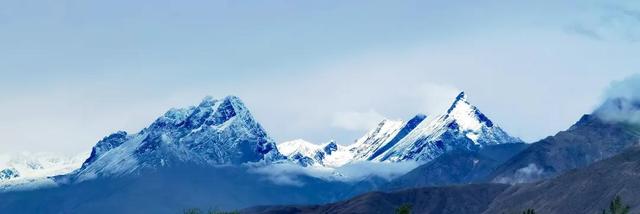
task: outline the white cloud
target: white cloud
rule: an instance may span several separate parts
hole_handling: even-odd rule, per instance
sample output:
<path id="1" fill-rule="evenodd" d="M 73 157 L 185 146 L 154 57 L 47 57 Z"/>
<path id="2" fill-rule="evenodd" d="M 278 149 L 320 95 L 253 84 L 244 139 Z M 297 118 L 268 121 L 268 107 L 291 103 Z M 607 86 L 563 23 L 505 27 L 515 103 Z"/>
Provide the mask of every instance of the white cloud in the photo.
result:
<path id="1" fill-rule="evenodd" d="M 444 113 L 444 110 L 448 109 L 452 103 L 454 99 L 459 93 L 461 90 L 453 86 L 433 83 L 422 83 L 412 90 L 409 94 L 413 94 L 415 100 L 420 103 L 418 105 L 423 109 L 422 113 L 439 114 Z"/>
<path id="2" fill-rule="evenodd" d="M 381 162 L 360 161 L 349 163 L 338 168 L 320 167 L 303 167 L 296 164 L 286 163 L 265 165 L 253 166 L 249 167 L 249 172 L 261 174 L 265 175 L 267 179 L 276 184 L 283 185 L 302 186 L 304 183 L 300 176 L 308 176 L 331 181 L 354 182 L 360 181 L 370 177 L 378 177 L 387 180 L 391 180 L 399 176 L 403 175 L 419 166 L 422 163 L 413 161 L 395 162 Z"/>
<path id="3" fill-rule="evenodd" d="M 634 123 L 640 123 L 640 74 L 636 74 L 619 81 L 613 82 L 610 87 L 606 90 L 605 94 L 604 103 L 595 111 L 596 115 L 603 119 L 611 121 Z"/>
<path id="4" fill-rule="evenodd" d="M 357 112 L 353 111 L 349 112 L 338 112 L 334 114 L 331 125 L 335 127 L 341 128 L 349 130 L 368 130 L 376 126 L 380 121 L 384 119 L 384 116 L 383 116 L 371 108 L 369 111 L 361 112 Z"/>
<path id="5" fill-rule="evenodd" d="M 336 173 L 337 172 L 344 177 L 343 178 L 349 181 L 356 181 L 364 179 L 371 176 L 376 176 L 387 180 L 391 180 L 399 176 L 403 175 L 421 165 L 421 162 L 408 161 L 398 162 L 382 162 L 360 161 L 357 162 L 350 163 L 336 169 Z"/>
<path id="6" fill-rule="evenodd" d="M 524 183 L 530 182 L 541 179 L 544 174 L 544 170 L 533 163 L 531 163 L 525 167 L 518 169 L 512 176 L 508 177 L 502 177 L 496 178 L 495 182 L 502 183 L 507 183 L 511 184 Z"/>

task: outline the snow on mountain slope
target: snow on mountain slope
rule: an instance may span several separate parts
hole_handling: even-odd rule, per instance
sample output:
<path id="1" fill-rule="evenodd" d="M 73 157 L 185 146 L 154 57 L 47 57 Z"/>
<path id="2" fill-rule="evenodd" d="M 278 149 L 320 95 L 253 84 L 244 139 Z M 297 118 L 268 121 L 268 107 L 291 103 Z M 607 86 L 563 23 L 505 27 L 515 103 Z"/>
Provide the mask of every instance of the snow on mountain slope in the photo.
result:
<path id="1" fill-rule="evenodd" d="M 279 152 L 274 141 L 267 134 L 259 123 L 252 116 L 240 99 L 234 96 L 228 96 L 220 101 L 207 96 L 198 106 L 170 110 L 160 117 L 148 127 L 135 134 L 128 134 L 124 132 L 118 132 L 106 137 L 94 146 L 91 155 L 78 171 L 73 176 L 80 180 L 89 179 L 103 175 L 115 175 L 131 173 L 143 168 L 153 168 L 176 164 L 189 163 L 209 165 L 233 165 L 251 162 L 269 162 L 283 160 L 284 156 Z"/>
<path id="2" fill-rule="evenodd" d="M 410 160 L 429 161 L 448 151 L 459 149 L 473 150 L 486 145 L 491 145 L 507 143 L 518 143 L 522 140 L 510 136 L 492 122 L 474 106 L 467 101 L 465 94 L 461 92 L 447 111 L 446 114 L 420 121 L 420 123 L 405 136 L 388 149 L 383 151 L 378 155 L 374 155 L 371 160 L 398 162 L 396 161 Z"/>
<path id="3" fill-rule="evenodd" d="M 89 156 L 88 151 L 75 156 L 60 156 L 47 153 L 24 153 L 13 155 L 0 156 L 0 192 L 8 191 L 32 189 L 47 186 L 55 186 L 56 184 L 51 178 L 54 176 L 63 175 L 79 169 L 84 160 Z"/>
<path id="4" fill-rule="evenodd" d="M 356 142 L 351 146 L 350 150 L 354 155 L 354 159 L 359 160 L 366 160 L 386 145 L 390 141 L 396 136 L 403 126 L 405 121 L 396 121 L 385 119 L 378 124 L 378 126 L 370 131 L 362 137 L 356 140 Z"/>
<path id="5" fill-rule="evenodd" d="M 419 124 L 426 119 L 426 115 L 418 114 L 405 123 L 400 122 L 402 121 L 390 122 L 387 120 L 382 121 L 377 128 L 371 131 L 366 135 L 358 140 L 352 147 L 350 150 L 354 155 L 354 161 L 361 160 L 372 160 L 376 157 L 382 154 L 392 147 L 414 129 Z M 391 122 L 391 128 L 385 128 L 385 126 Z"/>
<path id="6" fill-rule="evenodd" d="M 59 156 L 47 153 L 28 153 L 21 153 L 11 156 L 3 156 L 0 160 L 0 181 L 12 179 L 25 179 L 42 178 L 69 173 L 79 168 L 83 162 L 89 155 L 88 153 L 84 153 L 74 156 Z"/>
<path id="7" fill-rule="evenodd" d="M 415 116 L 407 122 L 384 119 L 376 127 L 360 138 L 354 144 L 347 146 L 339 146 L 336 153 L 340 154 L 339 166 L 352 162 L 363 161 L 390 162 L 409 161 L 429 161 L 448 151 L 457 150 L 476 150 L 484 146 L 508 143 L 522 143 L 520 139 L 512 137 L 497 126 L 475 107 L 468 102 L 465 93 L 461 92 L 455 99 L 452 105 L 443 115 L 432 117 L 420 114 Z M 311 166 L 315 165 L 326 166 L 329 159 L 339 156 L 322 153 L 324 147 L 300 140 L 282 143 L 278 145 L 291 160 L 305 166 Z"/>
<path id="8" fill-rule="evenodd" d="M 295 139 L 297 140 L 288 141 L 280 143 L 277 144 L 279 150 L 283 155 L 288 156 L 295 155 L 296 153 L 300 153 L 301 155 L 308 156 L 313 156 L 317 153 L 315 152 L 322 150 L 322 146 L 321 145 L 317 145 L 302 139 Z"/>
<path id="9" fill-rule="evenodd" d="M 339 145 L 332 141 L 323 145 L 319 145 L 300 139 L 284 142 L 277 145 L 280 152 L 293 162 L 303 166 L 317 166 L 336 167 L 341 166 L 351 161 L 354 155 L 346 147 Z"/>

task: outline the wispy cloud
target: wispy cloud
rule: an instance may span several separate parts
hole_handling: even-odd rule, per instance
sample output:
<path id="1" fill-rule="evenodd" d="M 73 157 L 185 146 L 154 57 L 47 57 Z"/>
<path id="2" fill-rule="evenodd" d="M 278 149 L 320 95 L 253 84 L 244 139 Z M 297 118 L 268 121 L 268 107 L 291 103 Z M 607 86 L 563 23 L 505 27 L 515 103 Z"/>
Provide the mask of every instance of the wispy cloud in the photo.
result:
<path id="1" fill-rule="evenodd" d="M 364 112 L 358 112 L 354 111 L 348 112 L 338 112 L 334 114 L 332 122 L 332 126 L 349 130 L 353 130 L 358 131 L 371 129 L 383 119 L 386 118 L 376 111 L 372 109 Z"/>
<path id="2" fill-rule="evenodd" d="M 603 119 L 611 121 L 633 123 L 640 124 L 640 74 L 636 74 L 619 81 L 613 82 L 610 87 L 606 91 L 604 97 L 604 103 L 596 110 L 595 114 Z"/>
<path id="3" fill-rule="evenodd" d="M 575 23 L 569 25 L 564 28 L 567 32 L 583 36 L 591 39 L 598 40 L 603 40 L 603 38 L 595 29 L 586 27 L 581 24 Z"/>
<path id="4" fill-rule="evenodd" d="M 303 167 L 297 164 L 285 163 L 260 166 L 254 166 L 249 168 L 249 172 L 261 174 L 266 176 L 265 178 L 274 183 L 280 185 L 303 186 L 304 182 L 303 176 L 307 176 L 332 181 L 355 182 L 363 180 L 367 178 L 374 177 L 390 180 L 405 174 L 419 166 L 421 162 L 408 161 L 392 163 L 393 162 L 381 162 L 357 161 L 337 168 L 319 167 Z"/>
<path id="5" fill-rule="evenodd" d="M 596 40 L 619 40 L 629 42 L 635 42 L 640 41 L 640 9 L 634 8 L 629 6 L 615 5 L 607 5 L 605 6 L 598 7 L 593 11 L 596 15 L 583 18 L 564 27 L 566 31 L 573 34 Z"/>

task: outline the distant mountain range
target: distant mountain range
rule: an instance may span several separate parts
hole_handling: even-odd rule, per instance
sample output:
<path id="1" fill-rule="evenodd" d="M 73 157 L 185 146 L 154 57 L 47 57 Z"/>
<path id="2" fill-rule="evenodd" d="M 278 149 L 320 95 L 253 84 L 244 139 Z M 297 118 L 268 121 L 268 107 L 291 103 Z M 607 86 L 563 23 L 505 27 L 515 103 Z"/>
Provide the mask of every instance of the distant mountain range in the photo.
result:
<path id="1" fill-rule="evenodd" d="M 17 185 L 44 180 L 48 177 L 70 173 L 79 168 L 89 155 L 88 153 L 84 153 L 74 156 L 61 156 L 48 153 L 19 153 L 11 155 L 0 156 L 0 189 L 7 188 Z"/>
<path id="2" fill-rule="evenodd" d="M 243 210 L 249 213 L 325 213 L 330 212 L 369 213 L 387 211 L 403 203 L 412 203 L 417 213 L 478 213 L 483 211 L 516 210 L 521 207 L 515 205 L 532 196 L 520 194 L 529 191 L 539 195 L 545 193 L 534 185 L 520 183 L 556 181 L 562 183 L 570 170 L 583 169 L 588 170 L 592 163 L 614 156 L 636 145 L 640 140 L 640 126 L 618 117 L 604 117 L 612 112 L 631 112 L 640 107 L 631 101 L 622 99 L 609 100 L 591 115 L 585 115 L 569 129 L 529 145 L 508 134 L 470 103 L 462 91 L 442 115 L 430 116 L 419 114 L 405 122 L 385 119 L 351 145 L 341 145 L 332 141 L 322 144 L 315 144 L 300 139 L 276 144 L 239 98 L 231 96 L 218 100 L 208 97 L 196 106 L 169 110 L 147 127 L 137 133 L 116 132 L 100 140 L 84 158 L 60 161 L 58 165 L 39 160 L 41 167 L 32 167 L 34 161 L 18 161 L 0 168 L 0 205 L 0 212 L 7 212 L 102 213 L 174 213 L 186 208 L 216 206 L 227 210 L 260 205 L 291 204 L 334 204 L 306 206 L 262 206 Z M 421 163 L 418 167 L 390 177 L 375 173 L 398 168 L 400 163 Z M 37 179 L 15 182 L 37 168 L 42 171 Z M 420 188 L 391 193 L 370 193 L 342 202 L 336 202 L 370 191 L 393 191 L 408 188 Z M 553 203 L 537 198 L 529 205 L 546 206 Z M 348 172 L 364 175 L 353 179 L 344 179 Z M 498 199 L 514 203 L 496 203 Z M 461 184 L 466 186 L 441 187 Z M 44 196 L 50 200 L 38 200 Z M 558 183 L 545 183 L 552 186 Z"/>
<path id="3" fill-rule="evenodd" d="M 396 162 L 410 160 L 428 162 L 449 151 L 459 150 L 476 151 L 486 146 L 513 143 L 523 143 L 520 139 L 510 136 L 476 108 L 468 102 L 465 93 L 461 91 L 445 114 L 431 117 L 419 114 L 406 122 L 385 119 L 364 136 L 360 138 L 352 145 L 342 146 L 330 143 L 321 147 L 302 140 L 281 143 L 277 147 L 283 151 L 290 151 L 285 154 L 291 159 L 305 166 L 314 165 L 324 165 L 325 161 L 331 166 L 338 166 L 355 161 L 381 161 Z"/>
<path id="4" fill-rule="evenodd" d="M 239 98 L 232 96 L 219 100 L 207 97 L 197 106 L 170 110 L 146 128 L 135 134 L 129 134 L 123 131 L 116 132 L 99 141 L 93 148 L 90 155 L 78 170 L 69 175 L 67 179 L 82 181 L 103 176 L 117 176 L 133 173 L 144 168 L 154 168 L 177 164 L 190 163 L 202 165 L 235 165 L 253 162 L 280 163 L 288 161 L 304 166 L 338 167 L 356 161 L 396 162 L 408 160 L 428 162 L 449 151 L 458 150 L 476 151 L 485 146 L 510 143 L 521 143 L 522 141 L 507 134 L 467 101 L 463 91 L 456 98 L 445 114 L 431 117 L 420 114 L 406 122 L 400 121 L 384 120 L 376 127 L 351 145 L 344 146 L 331 142 L 324 145 L 318 145 L 302 140 L 298 140 L 276 144 L 262 127 L 252 116 L 249 111 Z M 6 167 L 1 171 L 0 177 L 6 180 L 15 178 L 19 173 L 12 168 Z M 54 173 L 47 176 L 58 175 Z"/>
<path id="5" fill-rule="evenodd" d="M 619 98 L 605 101 L 592 115 L 585 115 L 569 129 L 530 145 L 506 144 L 487 147 L 477 151 L 454 151 L 445 154 L 388 183 L 382 190 L 392 190 L 410 188 L 414 189 L 385 193 L 367 193 L 348 200 L 322 205 L 294 206 L 264 206 L 245 209 L 243 213 L 387 213 L 404 204 L 412 204 L 414 213 L 483 213 L 487 214 L 510 213 L 520 213 L 527 209 L 534 209 L 540 213 L 597 213 L 608 207 L 611 200 L 616 196 L 622 196 L 626 204 L 630 205 L 632 213 L 640 211 L 640 201 L 637 193 L 640 188 L 637 171 L 640 167 L 640 125 L 626 118 L 601 117 L 604 113 L 614 115 L 640 112 L 640 105 L 635 105 L 631 100 Z M 459 194 L 470 195 L 484 195 L 484 200 L 473 199 L 459 200 Z M 500 185 L 495 183 L 507 183 L 513 186 Z"/>

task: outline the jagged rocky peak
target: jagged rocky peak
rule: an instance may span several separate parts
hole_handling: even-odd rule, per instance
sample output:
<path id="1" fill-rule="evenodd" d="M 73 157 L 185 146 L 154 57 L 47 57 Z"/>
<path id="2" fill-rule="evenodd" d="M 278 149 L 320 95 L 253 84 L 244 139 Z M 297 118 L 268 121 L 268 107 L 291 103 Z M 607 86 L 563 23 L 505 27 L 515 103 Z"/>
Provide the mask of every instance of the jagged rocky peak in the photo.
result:
<path id="1" fill-rule="evenodd" d="M 14 168 L 6 168 L 8 169 L 4 169 L 0 170 L 0 181 L 5 180 L 7 180 L 19 177 L 20 175 L 20 173 Z"/>
<path id="2" fill-rule="evenodd" d="M 466 150 L 474 150 L 486 145 L 521 142 L 521 140 L 510 136 L 498 127 L 474 106 L 470 104 L 465 93 L 461 92 L 455 98 L 452 104 L 443 115 L 428 118 L 423 115 L 418 115 L 406 123 L 401 128 L 385 141 L 379 144 L 383 145 L 368 153 L 368 160 L 385 161 L 401 161 L 410 160 L 429 161 L 448 151 L 461 149 Z"/>
<path id="3" fill-rule="evenodd" d="M 268 162 L 281 160 L 285 158 L 280 154 L 274 142 L 262 127 L 253 117 L 242 101 L 237 96 L 228 96 L 220 100 L 209 97 L 205 97 L 198 105 L 185 108 L 173 108 L 157 119 L 148 127 L 135 134 L 120 132 L 113 134 L 100 141 L 93 149 L 92 155 L 84 164 L 79 174 L 114 174 L 132 171 L 139 168 L 165 166 L 174 163 L 191 163 L 212 165 L 227 164 L 238 164 L 263 161 Z"/>
<path id="4" fill-rule="evenodd" d="M 127 132 L 123 131 L 119 131 L 117 132 L 105 137 L 96 144 L 92 149 L 91 153 L 89 157 L 82 165 L 83 168 L 96 160 L 105 153 L 110 150 L 119 146 L 126 141 L 128 136 Z"/>
<path id="5" fill-rule="evenodd" d="M 300 153 L 303 155 L 314 155 L 317 149 L 319 148 L 318 145 L 314 144 L 303 139 L 296 139 L 294 140 L 288 141 L 280 143 L 277 145 L 279 150 L 283 155 L 288 156 L 294 155 L 296 153 Z"/>
<path id="6" fill-rule="evenodd" d="M 336 141 L 332 140 L 325 145 L 324 144 L 323 150 L 326 154 L 331 155 L 331 153 L 338 150 L 338 145 L 334 142 Z"/>
<path id="7" fill-rule="evenodd" d="M 464 90 L 457 95 L 455 100 L 451 106 L 447 111 L 447 115 L 452 117 L 456 120 L 458 124 L 467 126 L 463 128 L 475 129 L 479 128 L 483 124 L 489 127 L 493 127 L 493 121 L 489 120 L 487 116 L 480 112 L 478 108 L 472 105 L 467 101 L 467 97 Z"/>
<path id="8" fill-rule="evenodd" d="M 324 144 L 316 144 L 300 139 L 284 142 L 278 144 L 278 148 L 287 159 L 292 162 L 306 167 L 311 166 L 337 167 L 345 164 L 352 160 L 353 155 L 347 147 L 339 145 L 334 141 L 332 140 Z"/>
<path id="9" fill-rule="evenodd" d="M 220 125 L 237 115 L 241 115 L 243 118 L 253 120 L 243 102 L 237 96 L 228 96 L 221 100 L 217 100 L 210 96 L 206 96 L 198 106 L 185 108 L 174 108 L 168 111 L 164 116 L 159 118 L 152 126 L 151 128 L 162 128 L 168 125 L 179 126 L 183 126 L 188 129 L 196 129 L 203 125 Z"/>
<path id="10" fill-rule="evenodd" d="M 369 160 L 373 156 L 376 151 L 378 151 L 386 145 L 393 137 L 397 135 L 398 131 L 404 126 L 404 121 L 398 120 L 394 120 L 384 119 L 374 128 L 358 139 L 356 141 L 349 150 L 354 154 L 354 160 Z"/>
<path id="11" fill-rule="evenodd" d="M 318 160 L 316 157 L 320 150 L 319 146 L 305 140 L 301 139 L 297 139 L 288 141 L 277 144 L 278 150 L 290 161 L 297 164 L 305 167 L 319 164 Z"/>
<path id="12" fill-rule="evenodd" d="M 505 131 L 498 127 L 484 114 L 475 106 L 468 102 L 467 96 L 463 90 L 456 98 L 452 105 L 447 112 L 446 117 L 453 118 L 449 122 L 448 128 L 454 128 L 465 135 L 476 144 L 481 145 L 489 145 L 505 143 L 518 143 L 523 142 L 519 139 L 508 135 Z"/>

